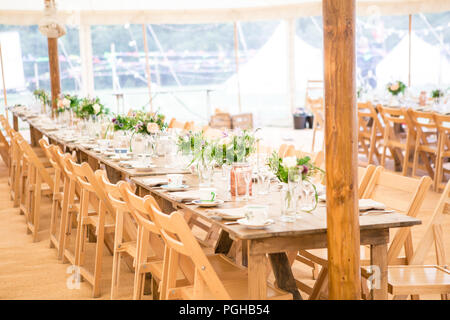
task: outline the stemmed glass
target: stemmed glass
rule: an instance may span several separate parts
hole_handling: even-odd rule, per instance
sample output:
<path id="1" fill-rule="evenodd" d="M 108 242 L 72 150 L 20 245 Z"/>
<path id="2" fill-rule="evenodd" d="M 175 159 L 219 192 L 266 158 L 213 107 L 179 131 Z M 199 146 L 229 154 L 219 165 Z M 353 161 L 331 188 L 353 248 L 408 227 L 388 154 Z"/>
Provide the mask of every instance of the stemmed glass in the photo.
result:
<path id="1" fill-rule="evenodd" d="M 210 187 L 211 185 L 214 167 L 212 164 L 206 162 L 202 162 L 198 164 L 199 186 L 202 187 Z"/>
<path id="2" fill-rule="evenodd" d="M 247 170 L 243 172 L 243 177 L 245 184 L 246 192 L 245 197 L 245 201 L 249 201 L 250 197 L 250 184 L 252 180 L 252 170 Z"/>
<path id="3" fill-rule="evenodd" d="M 272 176 L 272 174 L 270 170 L 267 166 L 263 166 L 258 169 L 257 173 L 259 189 L 258 194 L 261 195 L 265 195 L 269 194 L 270 188 L 270 184 Z"/>

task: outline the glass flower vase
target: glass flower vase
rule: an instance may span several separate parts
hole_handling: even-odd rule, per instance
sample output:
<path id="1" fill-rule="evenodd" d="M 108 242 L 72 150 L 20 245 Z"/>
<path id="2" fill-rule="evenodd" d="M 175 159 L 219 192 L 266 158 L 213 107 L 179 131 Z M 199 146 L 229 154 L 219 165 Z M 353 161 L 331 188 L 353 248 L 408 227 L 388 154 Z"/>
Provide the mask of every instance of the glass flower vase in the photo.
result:
<path id="1" fill-rule="evenodd" d="M 280 220 L 284 222 L 294 222 L 296 219 L 296 202 L 297 204 L 296 197 L 296 189 L 294 184 L 287 183 L 283 183 L 280 191 L 281 201 L 281 216 Z"/>
<path id="2" fill-rule="evenodd" d="M 230 188 L 231 196 L 238 197 L 242 197 L 249 198 L 252 194 L 252 166 L 248 163 L 233 163 L 230 172 Z"/>

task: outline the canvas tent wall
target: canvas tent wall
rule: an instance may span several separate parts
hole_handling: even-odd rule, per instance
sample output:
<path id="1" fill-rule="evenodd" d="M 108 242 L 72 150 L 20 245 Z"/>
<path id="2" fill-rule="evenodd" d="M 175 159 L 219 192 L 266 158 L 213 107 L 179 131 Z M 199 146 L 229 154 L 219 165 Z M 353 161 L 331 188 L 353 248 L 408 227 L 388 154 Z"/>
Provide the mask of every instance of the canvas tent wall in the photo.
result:
<path id="1" fill-rule="evenodd" d="M 250 94 L 286 94 L 288 90 L 288 67 L 286 60 L 288 49 L 286 32 L 287 24 L 282 22 L 276 29 L 269 39 L 253 58 L 242 67 L 239 73 L 240 88 L 243 95 Z M 323 77 L 323 58 L 321 50 L 315 48 L 299 38 L 295 35 L 294 48 L 297 58 L 295 62 L 295 91 L 298 93 L 306 87 L 307 80 L 321 80 Z M 238 75 L 234 74 L 223 84 L 227 92 L 236 92 Z M 301 95 L 297 95 L 297 102 L 302 101 Z"/>
<path id="2" fill-rule="evenodd" d="M 450 85 L 450 64 L 445 55 L 441 53 L 439 46 L 434 46 L 428 43 L 413 32 L 411 34 L 411 87 L 417 87 L 443 85 Z M 408 74 L 408 62 L 409 40 L 407 34 L 383 59 L 378 65 L 376 69 L 377 89 L 381 91 L 385 90 L 385 85 L 392 81 L 400 80 L 407 84 Z"/>

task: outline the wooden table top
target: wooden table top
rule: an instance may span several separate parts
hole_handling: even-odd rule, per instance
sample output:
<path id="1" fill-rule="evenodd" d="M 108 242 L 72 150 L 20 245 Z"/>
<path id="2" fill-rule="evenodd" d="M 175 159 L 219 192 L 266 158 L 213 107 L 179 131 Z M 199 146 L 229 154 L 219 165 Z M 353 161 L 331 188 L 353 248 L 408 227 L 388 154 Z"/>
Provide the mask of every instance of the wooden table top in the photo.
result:
<path id="1" fill-rule="evenodd" d="M 326 206 L 321 204 L 311 213 L 299 213 L 295 222 L 289 223 L 280 221 L 281 203 L 281 197 L 280 192 L 276 191 L 276 186 L 272 185 L 271 191 L 269 195 L 256 195 L 247 202 L 243 201 L 227 201 L 226 192 L 226 182 L 219 177 L 220 173 L 216 171 L 213 187 L 217 188 L 218 198 L 226 201 L 220 208 L 238 208 L 243 207 L 249 204 L 263 204 L 269 206 L 269 218 L 273 219 L 275 223 L 261 230 L 253 230 L 239 224 L 229 225 L 224 224 L 228 220 L 219 220 L 211 218 L 214 214 L 208 209 L 202 208 L 196 205 L 188 204 L 177 201 L 170 197 L 170 192 L 157 188 L 150 187 L 144 183 L 145 177 L 133 177 L 131 181 L 143 188 L 165 199 L 170 201 L 178 208 L 192 211 L 194 213 L 203 217 L 212 223 L 218 225 L 233 237 L 246 240 L 285 236 L 297 236 L 321 233 L 326 234 L 327 229 L 326 224 Z M 414 226 L 422 223 L 419 219 L 409 217 L 403 214 L 397 213 L 390 213 L 386 214 L 377 214 L 360 216 L 360 230 L 370 230 Z M 192 175 L 185 175 L 186 182 L 193 190 L 198 189 L 198 180 L 196 176 Z"/>

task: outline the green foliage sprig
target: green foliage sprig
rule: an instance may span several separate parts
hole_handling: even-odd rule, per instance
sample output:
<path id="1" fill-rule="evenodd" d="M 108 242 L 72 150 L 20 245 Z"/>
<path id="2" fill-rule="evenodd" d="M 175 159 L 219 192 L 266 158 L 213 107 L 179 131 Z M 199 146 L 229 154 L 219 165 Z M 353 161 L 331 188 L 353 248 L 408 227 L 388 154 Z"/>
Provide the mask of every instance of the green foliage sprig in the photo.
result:
<path id="1" fill-rule="evenodd" d="M 99 116 L 97 115 L 107 114 L 109 113 L 109 109 L 105 108 L 103 104 L 100 103 L 100 99 L 97 97 L 92 99 L 90 98 L 83 98 L 80 103 L 79 105 L 74 111 L 77 116 L 77 117 L 85 119 L 92 115 Z"/>
<path id="2" fill-rule="evenodd" d="M 50 106 L 51 104 L 50 97 L 49 99 L 49 94 L 43 89 L 37 89 L 33 91 L 33 93 L 34 97 L 38 100 L 43 104 Z"/>
<path id="3" fill-rule="evenodd" d="M 432 98 L 434 99 L 444 97 L 444 92 L 440 89 L 435 89 L 437 90 L 433 90 L 432 93 Z"/>
<path id="4" fill-rule="evenodd" d="M 129 130 L 135 133 L 145 134 L 149 134 L 153 133 L 149 124 L 154 123 L 158 125 L 160 131 L 164 131 L 169 125 L 165 122 L 165 116 L 157 111 L 153 113 L 149 112 L 141 111 L 130 111 L 126 116 L 122 115 L 116 115 L 112 120 L 113 125 L 115 131 L 122 130 Z"/>
<path id="5" fill-rule="evenodd" d="M 214 154 L 215 159 L 217 163 L 221 165 L 225 163 L 230 164 L 238 162 L 245 162 L 249 159 L 247 158 L 256 151 L 256 143 L 255 132 L 251 132 L 247 130 L 239 131 L 235 133 L 231 133 L 223 132 L 223 137 L 214 142 L 213 146 Z"/>

